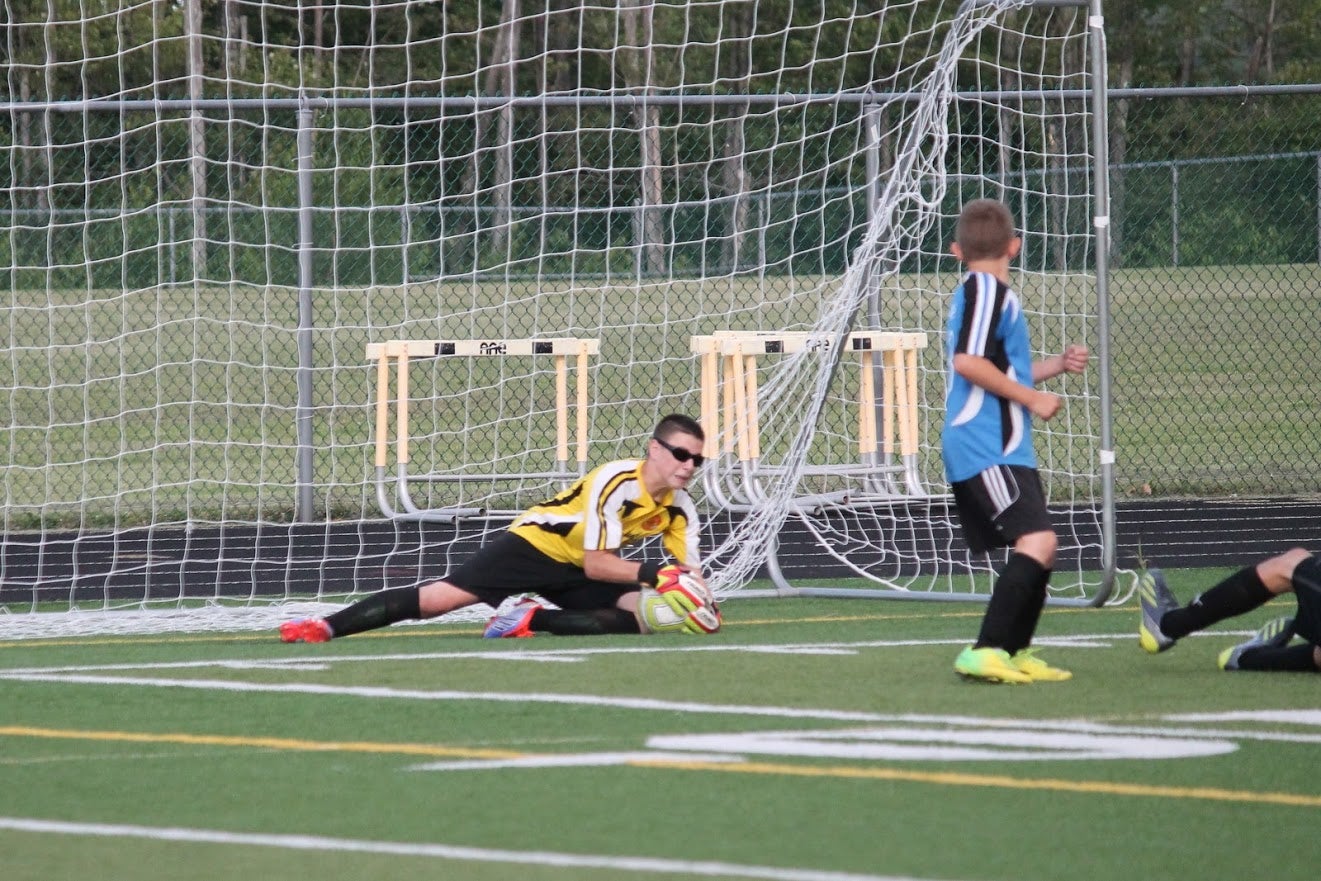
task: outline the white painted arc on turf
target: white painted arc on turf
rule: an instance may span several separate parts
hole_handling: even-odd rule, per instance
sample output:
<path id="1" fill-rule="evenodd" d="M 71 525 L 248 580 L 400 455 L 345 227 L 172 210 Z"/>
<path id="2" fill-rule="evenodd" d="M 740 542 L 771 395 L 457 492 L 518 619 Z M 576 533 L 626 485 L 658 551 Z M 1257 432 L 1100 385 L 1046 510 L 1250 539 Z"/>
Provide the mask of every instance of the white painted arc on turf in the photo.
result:
<path id="1" fill-rule="evenodd" d="M 1121 726 L 1075 721 L 997 719 L 909 714 L 882 714 L 853 711 L 765 706 L 710 704 L 640 698 L 571 694 L 436 691 L 359 686 L 337 686 L 303 683 L 255 683 L 227 680 L 158 678 L 9 671 L 0 673 L 0 679 L 94 685 L 124 685 L 256 693 L 312 694 L 377 699 L 480 701 L 512 703 L 538 703 L 589 706 L 650 711 L 732 715 L 870 723 L 901 722 L 928 722 L 952 725 L 1026 728 L 1032 725 L 1040 730 L 1085 731 L 1112 734 L 1133 734 L 1159 736 L 1245 739 L 1301 743 L 1321 742 L 1321 736 L 1296 733 L 1225 730 L 1203 731 L 1188 729 L 1174 730 L 1143 726 Z"/>
<path id="2" fill-rule="evenodd" d="M 1202 722 L 1225 721 L 1271 722 L 1321 727 L 1321 710 L 1311 709 L 1307 710 L 1256 710 L 1173 714 L 1163 717 L 1173 721 Z"/>
<path id="3" fill-rule="evenodd" d="M 1219 755 L 1236 751 L 1237 745 L 1229 741 L 1198 738 L 1138 737 L 1098 733 L 1071 733 L 1025 729 L 969 730 L 922 728 L 881 727 L 832 731 L 769 731 L 652 736 L 645 741 L 649 747 L 665 750 L 700 750 L 742 755 L 747 754 L 839 759 L 861 761 L 974 761 L 1147 760 Z"/>
<path id="4" fill-rule="evenodd" d="M 192 828 L 70 822 L 0 816 L 0 829 L 32 833 L 139 839 L 158 841 L 276 848 L 301 851 L 342 852 L 568 868 L 583 868 L 657 874 L 683 874 L 713 877 L 764 879 L 768 881 L 924 881 L 907 876 L 888 876 L 819 870 L 749 865 L 711 861 L 693 861 L 646 857 L 625 857 L 540 851 L 519 851 L 427 843 L 415 843 L 336 838 L 311 835 L 244 833 Z"/>
<path id="5" fill-rule="evenodd" d="M 432 762 L 410 766 L 407 770 L 422 771 L 492 770 L 518 768 L 595 767 L 607 767 L 638 763 L 654 764 L 675 763 L 690 764 L 694 762 L 713 763 L 745 762 L 743 757 L 725 753 L 703 754 L 688 752 L 665 752 L 657 750 L 648 751 L 606 752 L 550 755 L 536 755 L 505 759 L 484 759 Z"/>
<path id="6" fill-rule="evenodd" d="M 1023 729 L 1030 727 L 1042 730 L 1179 737 L 1227 738 L 1298 743 L 1321 743 L 1321 735 L 1287 732 L 1256 731 L 1241 729 L 1199 729 L 1158 727 L 1146 725 L 1128 725 L 1075 720 L 1042 720 L 1002 719 L 914 714 L 893 717 L 894 721 L 921 722 L 980 727 Z M 1289 721 L 1304 725 L 1299 719 L 1309 713 L 1317 717 L 1317 724 L 1321 724 L 1321 710 L 1305 711 L 1269 711 L 1247 712 L 1258 717 L 1260 721 Z M 1160 717 L 1173 721 L 1199 721 L 1180 714 Z M 1227 714 L 1205 714 L 1222 717 Z"/>

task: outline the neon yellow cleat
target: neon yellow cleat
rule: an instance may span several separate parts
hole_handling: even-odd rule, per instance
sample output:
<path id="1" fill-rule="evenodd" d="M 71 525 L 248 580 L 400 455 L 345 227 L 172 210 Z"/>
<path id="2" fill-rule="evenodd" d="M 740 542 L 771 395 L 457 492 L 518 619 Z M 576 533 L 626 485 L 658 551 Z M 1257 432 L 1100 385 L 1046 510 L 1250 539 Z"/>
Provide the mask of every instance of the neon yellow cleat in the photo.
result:
<path id="1" fill-rule="evenodd" d="M 957 658 L 954 665 L 955 672 L 968 679 L 1001 683 L 1024 684 L 1032 682 L 1032 677 L 1016 668 L 1006 650 L 988 647 L 980 649 L 969 647 L 963 650 Z"/>
<path id="2" fill-rule="evenodd" d="M 1289 644 L 1293 637 L 1295 620 L 1293 616 L 1285 616 L 1271 621 L 1260 628 L 1249 640 L 1226 649 L 1219 654 L 1217 662 L 1220 670 L 1231 671 L 1240 669 L 1240 658 L 1247 651 L 1263 647 L 1280 648 Z"/>
<path id="3" fill-rule="evenodd" d="M 1036 649 L 1028 648 L 1015 653 L 1011 659 L 1012 664 L 1021 672 L 1029 676 L 1033 682 L 1052 682 L 1067 681 L 1073 677 L 1071 671 L 1053 667 L 1035 655 Z"/>
<path id="4" fill-rule="evenodd" d="M 1139 627 L 1139 642 L 1141 647 L 1150 654 L 1160 653 L 1172 647 L 1177 641 L 1161 632 L 1159 625 L 1162 617 L 1168 612 L 1180 606 L 1169 589 L 1159 569 L 1150 569 L 1139 578 L 1138 593 L 1141 609 L 1141 617 Z"/>

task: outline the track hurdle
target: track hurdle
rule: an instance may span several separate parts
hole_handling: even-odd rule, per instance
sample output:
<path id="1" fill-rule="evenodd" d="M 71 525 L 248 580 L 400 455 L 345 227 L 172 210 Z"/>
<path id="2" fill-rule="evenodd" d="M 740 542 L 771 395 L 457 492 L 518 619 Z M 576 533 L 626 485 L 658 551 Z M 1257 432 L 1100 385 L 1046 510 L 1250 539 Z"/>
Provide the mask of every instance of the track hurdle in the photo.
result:
<path id="1" fill-rule="evenodd" d="M 449 482 L 539 479 L 570 481 L 586 473 L 588 457 L 588 375 L 589 357 L 599 354 L 599 339 L 547 338 L 539 339 L 455 340 L 394 340 L 366 345 L 366 358 L 376 366 L 374 458 L 378 503 L 386 517 L 451 521 L 457 517 L 493 513 L 481 508 L 453 506 L 424 509 L 415 504 L 409 484 L 413 482 Z M 409 369 L 412 360 L 487 357 L 524 357 L 545 356 L 554 357 L 556 436 L 556 462 L 553 470 L 541 472 L 478 473 L 458 472 L 410 474 L 409 391 Z M 576 382 L 573 409 L 575 418 L 575 466 L 570 468 L 569 395 L 568 386 L 570 358 L 573 362 Z M 388 470 L 392 420 L 396 473 L 393 483 L 398 506 L 390 499 Z M 394 395 L 390 391 L 391 365 L 395 376 Z"/>
<path id="2" fill-rule="evenodd" d="M 859 355 L 858 430 L 859 462 L 809 466 L 804 473 L 850 476 L 862 480 L 863 495 L 926 496 L 918 469 L 919 429 L 918 352 L 928 346 L 927 334 L 912 332 L 856 331 L 843 338 L 846 351 Z M 735 509 L 748 507 L 761 497 L 759 478 L 776 470 L 761 463 L 759 418 L 757 408 L 757 360 L 761 356 L 787 354 L 807 350 L 828 351 L 834 339 L 827 333 L 803 331 L 719 331 L 713 334 L 692 336 L 689 350 L 699 358 L 701 423 L 707 428 L 705 455 L 713 459 L 722 454 L 737 459 L 742 479 L 737 486 L 726 488 L 713 468 L 704 474 L 707 492 L 720 504 Z M 846 492 L 802 497 L 803 504 L 844 503 L 852 495 Z M 881 397 L 878 405 L 876 390 L 876 372 L 880 373 Z"/>

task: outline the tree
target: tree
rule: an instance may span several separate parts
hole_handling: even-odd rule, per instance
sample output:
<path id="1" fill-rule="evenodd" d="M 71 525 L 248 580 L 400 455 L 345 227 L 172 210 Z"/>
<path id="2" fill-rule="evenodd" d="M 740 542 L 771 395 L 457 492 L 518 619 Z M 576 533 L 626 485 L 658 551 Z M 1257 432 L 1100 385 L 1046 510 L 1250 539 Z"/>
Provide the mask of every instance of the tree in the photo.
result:
<path id="1" fill-rule="evenodd" d="M 625 46 L 619 52 L 621 70 L 629 90 L 642 98 L 635 107 L 634 113 L 639 129 L 639 145 L 641 237 L 644 271 L 650 275 L 661 275 L 665 271 L 663 220 L 660 207 L 663 203 L 663 182 L 661 170 L 661 146 L 659 108 L 657 104 L 646 101 L 646 97 L 654 93 L 653 17 L 655 9 L 654 0 L 622 0 L 620 9 L 625 33 Z"/>

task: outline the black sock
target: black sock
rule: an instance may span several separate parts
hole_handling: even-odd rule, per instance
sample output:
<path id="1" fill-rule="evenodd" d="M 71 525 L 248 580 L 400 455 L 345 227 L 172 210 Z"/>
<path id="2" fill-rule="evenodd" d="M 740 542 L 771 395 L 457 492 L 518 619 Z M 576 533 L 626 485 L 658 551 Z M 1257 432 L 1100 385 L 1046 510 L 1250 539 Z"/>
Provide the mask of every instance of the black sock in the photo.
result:
<path id="1" fill-rule="evenodd" d="M 535 612 L 529 625 L 532 630 L 559 635 L 600 635 L 624 633 L 637 634 L 640 630 L 636 617 L 632 612 L 616 608 L 588 610 L 556 610 L 543 608 Z"/>
<path id="2" fill-rule="evenodd" d="M 420 618 L 419 588 L 415 586 L 384 590 L 370 596 L 325 618 L 335 637 L 347 636 L 364 631 L 379 628 L 400 621 Z"/>
<path id="3" fill-rule="evenodd" d="M 1052 570 L 1041 568 L 1038 580 L 1033 586 L 1031 595 L 1027 597 L 1017 619 L 1011 628 L 1009 641 L 1004 647 L 1012 656 L 1030 645 L 1044 607 L 1047 596 L 1047 588 Z"/>
<path id="4" fill-rule="evenodd" d="M 1028 627 L 1026 638 L 1030 640 L 1044 595 L 1045 578 L 1049 574 L 1036 560 L 1027 555 L 1015 552 L 1011 554 L 1005 567 L 996 580 L 974 648 L 994 647 L 1008 651 L 1022 639 L 1022 631 Z"/>
<path id="5" fill-rule="evenodd" d="M 1245 651 L 1238 659 L 1239 670 L 1319 672 L 1313 654 L 1314 647 L 1311 643 L 1300 643 L 1283 647 L 1272 647 L 1266 646 Z"/>
<path id="6" fill-rule="evenodd" d="M 1187 606 L 1167 612 L 1159 623 L 1160 631 L 1169 638 L 1178 639 L 1225 619 L 1246 613 L 1259 607 L 1275 596 L 1265 587 L 1254 567 L 1247 567 L 1231 575 L 1194 599 Z"/>

